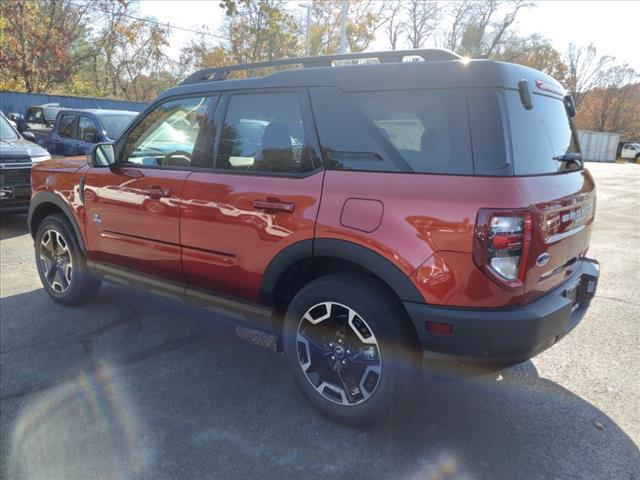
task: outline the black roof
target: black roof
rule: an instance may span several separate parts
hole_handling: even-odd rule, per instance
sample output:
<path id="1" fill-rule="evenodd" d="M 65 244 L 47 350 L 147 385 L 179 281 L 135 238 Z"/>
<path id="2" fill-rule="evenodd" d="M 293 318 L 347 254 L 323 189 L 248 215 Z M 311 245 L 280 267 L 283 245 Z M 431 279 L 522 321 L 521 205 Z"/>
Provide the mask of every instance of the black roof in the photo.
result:
<path id="1" fill-rule="evenodd" d="M 564 94 L 564 89 L 556 80 L 544 73 L 524 66 L 483 59 L 465 59 L 451 53 L 450 59 L 415 61 L 354 64 L 318 67 L 311 65 L 301 68 L 275 72 L 264 76 L 229 80 L 213 79 L 209 80 L 205 76 L 212 71 L 214 79 L 217 71 L 244 70 L 251 66 L 244 65 L 205 70 L 194 74 L 182 84 L 166 91 L 158 97 L 157 101 L 172 96 L 183 94 L 262 88 L 286 87 L 336 87 L 346 91 L 366 91 L 441 88 L 461 88 L 484 87 L 518 89 L 518 81 L 526 79 L 533 90 L 539 81 L 559 94 Z M 304 58 L 284 61 L 284 64 L 303 63 Z M 402 51 L 405 56 L 412 55 L 411 51 Z M 378 54 L 367 54 L 366 56 L 375 56 Z"/>

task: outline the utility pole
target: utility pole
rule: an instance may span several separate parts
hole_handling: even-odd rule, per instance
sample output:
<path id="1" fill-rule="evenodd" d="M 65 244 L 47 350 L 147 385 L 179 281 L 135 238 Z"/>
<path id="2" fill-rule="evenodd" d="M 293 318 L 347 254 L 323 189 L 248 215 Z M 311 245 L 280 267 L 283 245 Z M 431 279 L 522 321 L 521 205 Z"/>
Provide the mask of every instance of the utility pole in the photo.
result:
<path id="1" fill-rule="evenodd" d="M 308 4 L 299 4 L 299 6 L 306 9 L 306 56 L 309 57 L 310 55 L 310 31 L 311 13 L 312 5 Z"/>
<path id="2" fill-rule="evenodd" d="M 340 49 L 340 53 L 345 54 L 347 49 L 346 40 L 346 27 L 348 4 L 348 0 L 342 0 L 341 5 L 341 26 Z"/>

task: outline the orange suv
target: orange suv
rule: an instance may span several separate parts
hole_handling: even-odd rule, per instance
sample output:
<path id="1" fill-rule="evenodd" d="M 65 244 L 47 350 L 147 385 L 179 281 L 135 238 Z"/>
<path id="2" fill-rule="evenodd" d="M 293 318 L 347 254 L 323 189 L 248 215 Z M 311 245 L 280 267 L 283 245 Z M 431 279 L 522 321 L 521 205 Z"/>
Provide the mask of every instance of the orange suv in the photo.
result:
<path id="1" fill-rule="evenodd" d="M 55 301 L 73 305 L 96 293 L 103 278 L 225 311 L 275 332 L 299 387 L 321 411 L 344 422 L 364 424 L 376 421 L 397 406 L 410 389 L 422 354 L 506 365 L 524 361 L 556 343 L 582 319 L 597 288 L 598 263 L 586 257 L 595 213 L 595 190 L 592 176 L 584 169 L 571 117 L 576 113 L 571 98 L 557 81 L 541 72 L 520 66 L 486 60 L 466 60 L 444 50 L 412 50 L 297 59 L 210 69 L 195 73 L 180 85 L 162 94 L 112 143 L 99 143 L 88 156 L 51 160 L 33 167 L 33 194 L 28 222 L 35 242 L 36 261 L 44 288 Z M 264 76 L 228 80 L 229 73 L 258 68 Z M 276 71 L 296 64 L 304 68 Z"/>

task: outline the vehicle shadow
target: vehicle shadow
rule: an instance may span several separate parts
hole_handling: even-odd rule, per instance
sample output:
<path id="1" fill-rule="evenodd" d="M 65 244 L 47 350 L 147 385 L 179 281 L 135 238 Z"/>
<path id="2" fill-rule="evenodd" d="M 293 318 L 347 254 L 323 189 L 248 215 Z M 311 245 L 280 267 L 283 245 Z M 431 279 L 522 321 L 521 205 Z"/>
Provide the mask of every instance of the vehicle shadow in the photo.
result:
<path id="1" fill-rule="evenodd" d="M 423 375 L 407 409 L 397 413 L 378 426 L 365 430 L 340 425 L 318 414 L 295 387 L 283 357 L 272 350 L 268 336 L 235 325 L 220 315 L 117 286 L 105 285 L 96 301 L 70 309 L 54 304 L 41 289 L 3 299 L 0 331 L 2 476 L 14 479 L 56 478 L 274 478 L 425 479 L 474 478 L 637 478 L 640 473 L 640 452 L 632 439 L 598 408 L 554 382 L 540 378 L 532 361 L 494 375 L 462 380 L 436 382 Z"/>
<path id="2" fill-rule="evenodd" d="M 28 233 L 27 222 L 27 218 L 26 214 L 0 213 L 0 240 L 7 240 Z"/>

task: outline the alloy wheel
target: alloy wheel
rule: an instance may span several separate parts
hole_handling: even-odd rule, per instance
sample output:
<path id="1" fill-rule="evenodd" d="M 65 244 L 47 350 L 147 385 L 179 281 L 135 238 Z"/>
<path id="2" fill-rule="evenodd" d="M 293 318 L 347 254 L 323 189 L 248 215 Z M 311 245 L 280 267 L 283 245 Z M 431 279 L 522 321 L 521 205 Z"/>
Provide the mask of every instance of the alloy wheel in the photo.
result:
<path id="1" fill-rule="evenodd" d="M 61 233 L 56 230 L 50 229 L 43 234 L 40 244 L 40 250 L 39 254 L 45 280 L 56 293 L 64 293 L 70 288 L 73 268 L 73 263 L 71 254 L 67 242 Z"/>
<path id="2" fill-rule="evenodd" d="M 322 396 L 332 402 L 346 406 L 353 406 L 365 402 L 375 391 L 380 381 L 382 366 L 379 344 L 372 330 L 363 318 L 351 308 L 335 302 L 324 302 L 313 306 L 304 314 L 298 325 L 296 340 L 299 364 L 307 379 Z"/>

